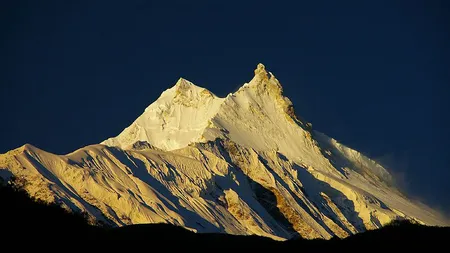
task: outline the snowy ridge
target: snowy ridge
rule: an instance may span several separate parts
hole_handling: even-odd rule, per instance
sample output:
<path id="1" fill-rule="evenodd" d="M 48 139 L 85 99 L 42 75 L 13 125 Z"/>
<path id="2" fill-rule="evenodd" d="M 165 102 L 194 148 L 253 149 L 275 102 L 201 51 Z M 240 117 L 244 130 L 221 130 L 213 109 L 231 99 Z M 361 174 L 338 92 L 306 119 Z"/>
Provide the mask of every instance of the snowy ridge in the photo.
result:
<path id="1" fill-rule="evenodd" d="M 363 155 L 312 129 L 311 124 L 304 122 L 296 116 L 290 100 L 283 95 L 282 86 L 272 73 L 266 71 L 263 65 L 259 63 L 253 79 L 234 93 L 222 99 L 184 79 L 179 79 L 175 86 L 167 90 L 137 119 L 119 135 L 100 144 L 88 146 L 64 156 L 51 154 L 30 145 L 23 146 L 0 156 L 0 177 L 6 179 L 13 174 L 32 196 L 48 202 L 56 202 L 71 210 L 87 212 L 91 217 L 115 226 L 144 223 L 169 223 L 185 227 L 197 232 L 217 232 L 235 234 L 256 234 L 280 240 L 300 236 L 306 238 L 320 238 L 343 237 L 370 229 L 376 229 L 395 219 L 409 219 L 431 225 L 448 225 L 446 220 L 427 207 L 410 201 L 393 186 L 391 174 L 380 165 Z"/>

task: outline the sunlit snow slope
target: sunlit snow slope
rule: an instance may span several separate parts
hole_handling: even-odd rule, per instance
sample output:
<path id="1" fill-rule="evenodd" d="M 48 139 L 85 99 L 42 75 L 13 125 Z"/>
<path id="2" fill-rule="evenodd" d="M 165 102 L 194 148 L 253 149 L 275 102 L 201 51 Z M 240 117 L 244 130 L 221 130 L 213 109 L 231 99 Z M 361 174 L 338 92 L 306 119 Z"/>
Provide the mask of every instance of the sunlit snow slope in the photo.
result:
<path id="1" fill-rule="evenodd" d="M 410 201 L 395 188 L 390 174 L 380 165 L 363 155 L 312 129 L 311 125 L 296 116 L 290 100 L 284 96 L 279 81 L 259 63 L 251 81 L 225 98 L 220 98 L 184 79 L 179 79 L 175 86 L 167 90 L 134 122 L 116 137 L 111 138 L 100 144 L 88 146 L 67 155 L 54 155 L 27 144 L 0 156 L 0 177 L 7 180 L 12 176 L 34 197 L 50 202 L 56 202 L 69 209 L 86 212 L 93 218 L 115 226 L 143 223 L 169 223 L 183 226 L 198 232 L 221 232 L 233 234 L 254 234 L 279 239 L 299 237 L 320 238 L 343 237 L 370 229 L 378 228 L 395 219 L 410 219 L 430 225 L 449 225 L 436 212 L 421 204 Z"/>

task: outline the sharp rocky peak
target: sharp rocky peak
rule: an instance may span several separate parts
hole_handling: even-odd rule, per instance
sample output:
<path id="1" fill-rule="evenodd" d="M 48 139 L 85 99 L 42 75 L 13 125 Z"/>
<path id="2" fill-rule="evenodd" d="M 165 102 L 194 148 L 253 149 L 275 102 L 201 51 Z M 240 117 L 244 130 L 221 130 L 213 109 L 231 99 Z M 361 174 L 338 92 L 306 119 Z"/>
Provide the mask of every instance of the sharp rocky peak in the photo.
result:
<path id="1" fill-rule="evenodd" d="M 182 77 L 180 77 L 176 83 L 175 86 L 178 89 L 188 89 L 194 87 L 195 85 L 191 82 Z"/>
<path id="2" fill-rule="evenodd" d="M 213 93 L 206 89 L 202 87 L 200 87 L 185 79 L 181 77 L 180 77 L 174 86 L 170 89 L 167 91 L 170 91 L 173 97 L 176 101 L 183 100 L 195 100 L 207 98 L 216 98 L 216 97 Z"/>
<path id="3" fill-rule="evenodd" d="M 190 91 L 195 90 L 203 90 L 204 88 L 199 87 L 195 85 L 191 82 L 181 77 L 180 77 L 176 83 L 173 87 L 174 90 L 181 93 Z"/>
<path id="4" fill-rule="evenodd" d="M 261 63 L 259 63 L 254 71 L 254 76 L 250 82 L 245 84 L 239 89 L 237 93 L 246 89 L 250 88 L 256 91 L 258 95 L 269 94 L 271 97 L 278 98 L 282 97 L 283 90 L 281 85 L 274 75 L 266 70 L 265 66 Z"/>
<path id="5" fill-rule="evenodd" d="M 272 73 L 267 71 L 265 67 L 262 63 L 259 63 L 254 71 L 254 75 L 255 74 L 253 78 L 250 82 L 250 84 L 258 85 L 260 84 L 264 84 L 268 82 L 273 81 L 278 82 L 278 81 Z"/>
<path id="6" fill-rule="evenodd" d="M 252 79 L 260 81 L 269 80 L 269 74 L 266 70 L 264 65 L 261 63 L 259 63 L 254 71 L 255 77 Z"/>

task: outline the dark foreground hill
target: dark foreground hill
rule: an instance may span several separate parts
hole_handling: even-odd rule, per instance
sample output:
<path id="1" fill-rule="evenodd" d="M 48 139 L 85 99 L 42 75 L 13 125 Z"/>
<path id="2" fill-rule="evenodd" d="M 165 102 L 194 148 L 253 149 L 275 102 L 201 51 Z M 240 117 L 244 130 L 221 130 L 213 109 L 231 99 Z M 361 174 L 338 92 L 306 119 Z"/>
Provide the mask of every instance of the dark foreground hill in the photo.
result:
<path id="1" fill-rule="evenodd" d="M 329 240 L 308 240 L 302 239 L 280 242 L 267 238 L 256 236 L 236 236 L 224 234 L 197 234 L 180 227 L 164 224 L 131 225 L 119 228 L 110 228 L 100 224 L 90 225 L 87 218 L 81 214 L 70 213 L 55 205 L 50 205 L 33 200 L 24 191 L 7 186 L 0 186 L 0 215 L 1 219 L 0 234 L 2 245 L 19 245 L 23 250 L 29 247 L 44 246 L 50 251 L 55 250 L 59 251 L 58 244 L 66 247 L 92 249 L 98 247 L 102 249 L 118 249 L 130 247 L 141 247 L 162 248 L 170 252 L 175 249 L 195 249 L 199 251 L 220 251 L 226 249 L 251 249 L 276 250 L 297 249 L 301 252 L 310 251 L 318 252 L 338 250 L 338 252 L 347 251 L 370 252 L 379 249 L 383 252 L 391 250 L 395 248 L 408 249 L 428 248 L 446 252 L 445 247 L 450 239 L 450 228 L 424 226 L 404 221 L 398 221 L 380 229 L 354 235 L 342 240 L 337 238 Z"/>

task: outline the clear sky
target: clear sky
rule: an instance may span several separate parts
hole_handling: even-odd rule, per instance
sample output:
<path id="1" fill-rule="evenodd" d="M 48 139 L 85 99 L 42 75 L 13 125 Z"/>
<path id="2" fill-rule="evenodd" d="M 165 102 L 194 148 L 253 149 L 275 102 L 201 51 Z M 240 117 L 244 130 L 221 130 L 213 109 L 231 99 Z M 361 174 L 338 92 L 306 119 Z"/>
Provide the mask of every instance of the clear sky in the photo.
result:
<path id="1" fill-rule="evenodd" d="M 63 154 L 116 135 L 133 121 L 152 102 L 181 76 L 222 96 L 234 91 L 245 82 L 250 80 L 257 63 L 262 62 L 281 82 L 287 95 L 293 102 L 297 113 L 312 123 L 314 128 L 383 163 L 399 179 L 401 186 L 413 196 L 450 214 L 450 150 L 449 146 L 450 26 L 448 1 L 266 1 L 35 1 L 7 0 L 0 3 L 0 113 L 0 154 L 29 142 L 47 151 Z"/>

